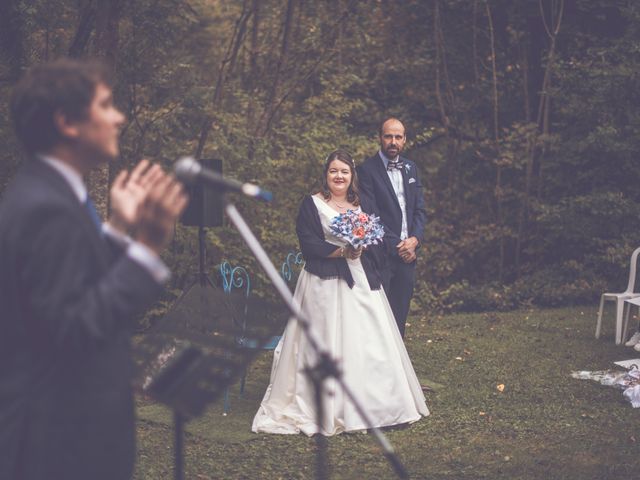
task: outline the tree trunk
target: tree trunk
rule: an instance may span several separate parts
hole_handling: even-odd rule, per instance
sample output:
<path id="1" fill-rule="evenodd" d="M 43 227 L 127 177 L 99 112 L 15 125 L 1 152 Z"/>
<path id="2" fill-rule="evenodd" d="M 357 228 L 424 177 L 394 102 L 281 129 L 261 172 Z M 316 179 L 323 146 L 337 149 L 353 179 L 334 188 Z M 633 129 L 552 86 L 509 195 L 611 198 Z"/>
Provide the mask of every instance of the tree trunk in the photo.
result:
<path id="1" fill-rule="evenodd" d="M 249 98 L 247 110 L 247 123 L 249 126 L 249 130 L 253 130 L 254 115 L 256 110 L 256 101 L 258 72 L 258 62 L 257 64 L 259 45 L 260 12 L 261 0 L 253 0 L 252 8 L 253 14 L 253 20 L 251 30 L 251 46 L 249 58 L 249 67 L 247 87 L 249 94 Z"/>
<path id="2" fill-rule="evenodd" d="M 226 83 L 236 61 L 240 47 L 245 37 L 247 23 L 252 13 L 252 10 L 247 9 L 247 1 L 245 0 L 242 11 L 235 25 L 234 32 L 230 39 L 226 53 L 219 66 L 212 106 L 214 110 L 222 104 L 223 94 L 223 90 Z M 211 115 L 206 115 L 201 125 L 196 150 L 194 155 L 196 159 L 201 159 L 214 119 Z"/>
<path id="3" fill-rule="evenodd" d="M 526 240 L 527 225 L 534 180 L 535 175 L 537 183 L 536 193 L 537 199 L 541 200 L 542 174 L 542 161 L 546 152 L 546 146 L 543 145 L 542 151 L 538 152 L 535 137 L 528 140 L 528 153 L 525 177 L 525 190 L 519 214 L 515 256 L 517 278 L 520 274 L 522 247 Z M 550 41 L 550 45 L 539 98 L 536 122 L 537 128 L 536 133 L 549 134 L 550 97 L 549 92 L 551 85 L 552 70 L 555 60 L 556 40 L 561 24 L 564 8 L 564 1 L 560 0 L 556 5 L 557 10 L 551 10 L 552 29 L 547 24 L 542 2 L 539 3 L 541 14 L 541 18 Z M 531 122 L 531 116 L 529 98 L 529 71 L 526 50 L 523 54 L 523 87 L 525 91 L 525 111 L 527 122 Z"/>
<path id="4" fill-rule="evenodd" d="M 89 41 L 95 27 L 98 6 L 94 0 L 82 0 L 78 2 L 79 4 L 79 16 L 77 29 L 68 51 L 68 55 L 71 57 L 81 57 L 85 55 L 87 50 Z"/>
<path id="5" fill-rule="evenodd" d="M 554 65 L 555 59 L 556 44 L 557 36 L 560 30 L 564 9 L 564 0 L 560 0 L 552 4 L 552 9 L 550 13 L 551 23 L 551 29 L 547 23 L 544 12 L 544 6 L 542 0 L 539 3 L 542 19 L 550 41 L 549 53 L 542 86 L 538 112 L 537 123 L 541 132 L 546 136 L 549 132 L 550 98 L 550 94 L 552 71 Z M 537 169 L 537 197 L 540 201 L 542 194 L 542 173 L 543 161 L 547 146 L 545 142 L 538 160 Z"/>
<path id="6" fill-rule="evenodd" d="M 0 51 L 9 64 L 9 68 L 8 77 L 1 79 L 9 83 L 14 83 L 21 75 L 25 61 L 24 40 L 24 18 L 20 6 L 21 2 L 17 0 L 0 1 Z"/>
<path id="7" fill-rule="evenodd" d="M 527 160 L 525 172 L 525 189 L 518 217 L 518 226 L 516 238 L 515 255 L 515 259 L 516 279 L 520 278 L 521 270 L 521 259 L 522 247 L 525 241 L 526 229 L 528 221 L 529 206 L 532 183 L 534 157 L 535 153 L 535 139 L 530 137 L 527 140 Z M 529 91 L 529 73 L 527 52 L 525 48 L 521 48 L 522 81 L 525 117 L 527 125 L 531 122 L 531 115 Z"/>
<path id="8" fill-rule="evenodd" d="M 499 259 L 498 279 L 501 283 L 504 277 L 505 257 L 505 240 L 504 229 L 503 206 L 502 168 L 500 155 L 499 118 L 499 111 L 497 79 L 496 53 L 495 50 L 495 34 L 494 30 L 491 10 L 487 1 L 485 4 L 490 36 L 492 76 L 493 119 L 494 140 L 495 152 L 497 162 L 496 169 L 496 178 L 495 191 L 497 211 L 497 224 L 500 237 L 499 244 Z"/>
<path id="9" fill-rule="evenodd" d="M 295 0 L 288 0 L 284 19 L 282 40 L 279 57 L 263 114 L 260 122 L 258 136 L 264 136 L 269 129 L 278 103 L 278 96 L 282 72 L 286 68 L 288 59 L 291 41 L 291 36 L 293 21 L 293 16 L 295 8 Z"/>
<path id="10" fill-rule="evenodd" d="M 441 86 L 443 81 L 444 50 L 442 45 L 443 37 L 440 33 L 441 28 L 440 7 L 440 1 L 434 2 L 433 19 L 433 38 L 436 52 L 435 65 L 434 90 L 441 122 L 446 132 L 447 136 L 451 136 L 450 121 L 447 112 L 448 110 Z M 447 189 L 446 193 L 450 201 L 453 201 L 454 195 L 454 179 L 456 174 L 456 170 L 453 160 L 447 163 Z M 451 154 L 450 148 L 448 153 Z"/>

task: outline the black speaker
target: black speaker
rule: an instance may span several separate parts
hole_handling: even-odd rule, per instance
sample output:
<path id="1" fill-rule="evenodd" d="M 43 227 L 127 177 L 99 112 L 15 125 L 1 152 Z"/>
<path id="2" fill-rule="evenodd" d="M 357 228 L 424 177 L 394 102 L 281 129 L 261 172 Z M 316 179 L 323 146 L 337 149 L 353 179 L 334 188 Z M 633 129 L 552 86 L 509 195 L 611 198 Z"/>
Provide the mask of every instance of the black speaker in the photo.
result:
<path id="1" fill-rule="evenodd" d="M 223 225 L 223 206 L 222 197 L 220 193 L 211 188 L 205 188 L 200 184 L 196 184 L 187 188 L 189 196 L 189 203 L 182 215 L 181 219 L 181 223 L 187 226 L 217 227 Z M 203 159 L 199 161 L 204 168 L 208 168 L 222 174 L 222 160 L 218 159 Z"/>

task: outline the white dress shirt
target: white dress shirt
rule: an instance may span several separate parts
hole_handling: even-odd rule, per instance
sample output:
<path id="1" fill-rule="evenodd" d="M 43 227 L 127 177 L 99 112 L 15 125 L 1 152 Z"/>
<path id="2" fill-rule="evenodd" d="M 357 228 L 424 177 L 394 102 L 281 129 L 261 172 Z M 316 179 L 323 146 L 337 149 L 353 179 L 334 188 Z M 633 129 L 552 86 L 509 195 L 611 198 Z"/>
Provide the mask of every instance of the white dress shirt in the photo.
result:
<path id="1" fill-rule="evenodd" d="M 398 200 L 402 215 L 402 224 L 400 238 L 403 240 L 408 238 L 408 229 L 406 207 L 406 201 L 402 174 L 400 170 L 396 169 L 387 170 L 388 175 Z M 380 149 L 379 154 L 383 161 L 386 170 L 389 163 L 389 162 L 398 161 L 399 157 L 397 155 L 395 159 L 389 159 Z"/>

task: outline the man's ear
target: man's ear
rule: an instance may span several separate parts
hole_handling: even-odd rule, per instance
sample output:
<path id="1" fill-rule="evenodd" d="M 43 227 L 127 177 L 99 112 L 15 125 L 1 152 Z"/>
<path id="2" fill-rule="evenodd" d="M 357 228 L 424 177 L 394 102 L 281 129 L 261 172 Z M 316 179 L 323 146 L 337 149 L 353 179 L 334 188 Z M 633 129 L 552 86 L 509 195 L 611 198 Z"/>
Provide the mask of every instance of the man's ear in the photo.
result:
<path id="1" fill-rule="evenodd" d="M 53 118 L 55 127 L 59 130 L 58 131 L 63 138 L 73 139 L 78 137 L 79 133 L 79 130 L 77 126 L 77 122 L 69 121 L 68 117 L 62 112 L 58 110 L 54 114 Z"/>

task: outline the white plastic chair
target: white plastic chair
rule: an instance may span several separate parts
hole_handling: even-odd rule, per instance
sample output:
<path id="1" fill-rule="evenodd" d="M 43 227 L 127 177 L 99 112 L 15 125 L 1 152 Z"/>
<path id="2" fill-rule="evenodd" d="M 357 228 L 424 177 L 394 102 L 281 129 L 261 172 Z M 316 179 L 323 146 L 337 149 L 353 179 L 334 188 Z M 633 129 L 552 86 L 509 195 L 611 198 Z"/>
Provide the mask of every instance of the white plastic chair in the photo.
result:
<path id="1" fill-rule="evenodd" d="M 616 323 L 615 344 L 620 345 L 623 340 L 623 322 L 624 300 L 640 297 L 640 293 L 634 293 L 636 273 L 636 268 L 637 258 L 640 253 L 640 247 L 633 251 L 631 258 L 628 284 L 626 290 L 620 293 L 602 293 L 598 314 L 595 337 L 599 339 L 600 335 L 603 310 L 605 300 L 616 301 Z"/>
<path id="2" fill-rule="evenodd" d="M 623 310 L 624 314 L 624 318 L 622 338 L 624 342 L 627 338 L 628 334 L 629 318 L 631 310 L 634 306 L 638 308 L 638 313 L 640 316 L 640 296 L 633 298 L 624 300 L 624 306 Z"/>

